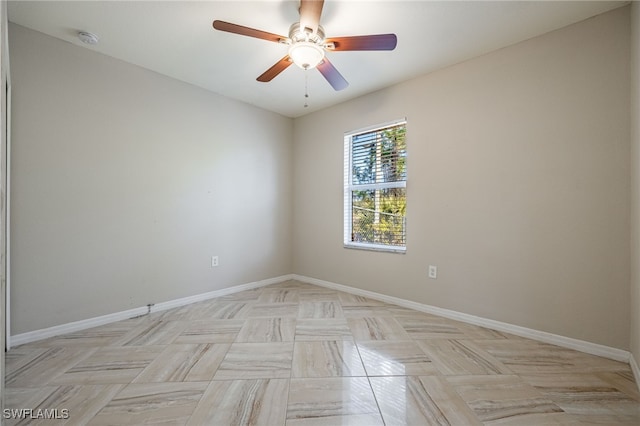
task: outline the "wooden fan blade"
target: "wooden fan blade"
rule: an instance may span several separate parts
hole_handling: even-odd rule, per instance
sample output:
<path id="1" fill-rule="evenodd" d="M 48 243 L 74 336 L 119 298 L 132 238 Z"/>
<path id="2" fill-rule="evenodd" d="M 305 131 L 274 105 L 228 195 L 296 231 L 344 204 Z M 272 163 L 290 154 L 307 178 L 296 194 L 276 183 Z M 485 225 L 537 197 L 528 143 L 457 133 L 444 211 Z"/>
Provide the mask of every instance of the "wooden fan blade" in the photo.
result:
<path id="1" fill-rule="evenodd" d="M 379 34 L 375 35 L 356 36 L 338 37 L 326 38 L 325 43 L 330 45 L 333 44 L 333 48 L 329 47 L 329 49 L 337 51 L 354 51 L 377 50 L 394 50 L 397 44 L 397 38 L 395 34 Z"/>
<path id="2" fill-rule="evenodd" d="M 213 20 L 213 28 L 222 31 L 256 38 L 274 42 L 279 42 L 282 40 L 286 40 L 287 38 L 283 36 L 259 30 L 235 24 L 223 21 L 217 20 Z"/>
<path id="3" fill-rule="evenodd" d="M 284 57 L 270 68 L 257 78 L 257 81 L 264 82 L 269 82 L 287 68 L 293 63 L 288 55 Z"/>
<path id="4" fill-rule="evenodd" d="M 339 72 L 329 61 L 326 56 L 321 63 L 316 67 L 320 72 L 334 89 L 334 90 L 339 91 L 345 89 L 349 84 Z"/>
<path id="5" fill-rule="evenodd" d="M 323 6 L 324 0 L 301 0 L 299 12 L 300 12 L 300 28 L 302 29 L 307 28 L 311 29 L 313 33 L 317 32 L 319 24 Z"/>

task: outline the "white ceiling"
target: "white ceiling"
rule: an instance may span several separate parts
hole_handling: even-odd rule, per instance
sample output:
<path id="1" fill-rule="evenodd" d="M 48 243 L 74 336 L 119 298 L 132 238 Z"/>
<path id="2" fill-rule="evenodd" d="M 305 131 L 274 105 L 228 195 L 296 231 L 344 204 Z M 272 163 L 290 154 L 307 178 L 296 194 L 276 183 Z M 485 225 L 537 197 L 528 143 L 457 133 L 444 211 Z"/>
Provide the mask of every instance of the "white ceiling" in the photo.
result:
<path id="1" fill-rule="evenodd" d="M 399 39 L 397 49 L 389 52 L 330 52 L 327 56 L 351 85 L 341 92 L 334 91 L 317 70 L 308 71 L 309 107 L 304 107 L 305 79 L 303 70 L 292 65 L 269 83 L 258 83 L 255 78 L 286 54 L 287 46 L 258 39 L 217 31 L 212 28 L 212 20 L 218 19 L 286 36 L 290 25 L 298 19 L 298 2 L 281 0 L 243 1 L 48 1 L 40 2 L 20 0 L 8 2 L 9 21 L 72 43 L 195 85 L 219 94 L 246 102 L 291 117 L 296 117 L 471 58 L 588 18 L 628 3 L 624 1 L 512 1 L 388 1 L 326 0 L 321 19 L 327 37 L 388 33 L 395 33 Z M 80 29 L 99 35 L 100 43 L 95 46 L 84 45 L 76 37 Z"/>

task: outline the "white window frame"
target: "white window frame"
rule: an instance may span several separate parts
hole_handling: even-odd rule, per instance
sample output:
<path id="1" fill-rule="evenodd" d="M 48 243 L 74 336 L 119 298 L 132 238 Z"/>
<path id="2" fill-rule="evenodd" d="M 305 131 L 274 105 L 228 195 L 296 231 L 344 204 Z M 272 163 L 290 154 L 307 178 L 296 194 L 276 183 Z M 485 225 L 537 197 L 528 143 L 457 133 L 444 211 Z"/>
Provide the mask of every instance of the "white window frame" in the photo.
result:
<path id="1" fill-rule="evenodd" d="M 407 180 L 403 181 L 374 184 L 363 184 L 353 185 L 352 178 L 352 161 L 351 154 L 353 137 L 364 133 L 373 132 L 389 127 L 401 125 L 407 125 L 406 117 L 388 122 L 344 133 L 344 206 L 343 243 L 345 248 L 402 253 L 406 253 L 406 228 L 405 231 L 405 246 L 397 246 L 381 244 L 355 242 L 351 241 L 352 235 L 352 191 L 357 190 L 368 190 L 398 188 L 406 188 Z"/>

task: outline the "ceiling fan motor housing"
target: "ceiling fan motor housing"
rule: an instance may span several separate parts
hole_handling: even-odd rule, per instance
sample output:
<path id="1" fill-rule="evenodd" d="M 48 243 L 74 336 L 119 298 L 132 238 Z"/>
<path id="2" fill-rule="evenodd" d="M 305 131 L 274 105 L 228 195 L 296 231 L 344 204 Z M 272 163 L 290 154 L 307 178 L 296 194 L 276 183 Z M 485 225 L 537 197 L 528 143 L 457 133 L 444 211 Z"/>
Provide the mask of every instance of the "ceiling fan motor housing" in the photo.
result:
<path id="1" fill-rule="evenodd" d="M 323 44 L 325 36 L 324 29 L 319 24 L 316 32 L 311 31 L 309 28 L 301 28 L 300 23 L 296 22 L 297 23 L 292 24 L 289 31 L 289 37 L 293 43 L 304 41 L 311 42 L 319 45 Z"/>
<path id="2" fill-rule="evenodd" d="M 289 56 L 296 65 L 303 69 L 311 69 L 317 66 L 324 58 L 325 53 L 324 38 L 324 30 L 320 25 L 315 33 L 307 28 L 301 28 L 300 23 L 298 22 L 292 25 L 289 32 L 290 45 L 289 52 Z"/>

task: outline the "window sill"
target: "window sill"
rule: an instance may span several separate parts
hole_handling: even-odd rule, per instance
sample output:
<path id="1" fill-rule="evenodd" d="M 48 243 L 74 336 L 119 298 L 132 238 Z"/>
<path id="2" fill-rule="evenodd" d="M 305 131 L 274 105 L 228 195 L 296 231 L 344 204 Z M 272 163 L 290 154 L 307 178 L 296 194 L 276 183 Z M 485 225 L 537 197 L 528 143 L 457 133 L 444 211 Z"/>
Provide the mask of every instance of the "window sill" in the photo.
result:
<path id="1" fill-rule="evenodd" d="M 343 247 L 347 249 L 363 250 L 368 251 L 386 252 L 400 254 L 406 254 L 406 247 L 390 246 L 370 244 L 354 243 L 344 243 Z"/>

